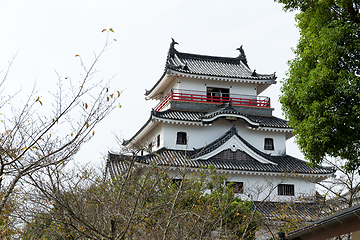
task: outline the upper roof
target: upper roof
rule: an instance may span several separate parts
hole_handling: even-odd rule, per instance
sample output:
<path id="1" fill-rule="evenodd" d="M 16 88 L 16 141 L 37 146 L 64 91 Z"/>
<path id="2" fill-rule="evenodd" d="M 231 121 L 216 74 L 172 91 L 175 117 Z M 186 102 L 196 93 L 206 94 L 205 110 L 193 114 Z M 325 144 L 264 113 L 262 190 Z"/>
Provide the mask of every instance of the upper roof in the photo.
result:
<path id="1" fill-rule="evenodd" d="M 248 65 L 246 57 L 242 46 L 237 49 L 241 54 L 237 57 L 223 57 L 194 54 L 178 52 L 175 48 L 175 44 L 179 44 L 172 39 L 168 53 L 164 74 L 152 88 L 152 89 L 146 91 L 145 95 L 148 96 L 161 82 L 166 74 L 174 74 L 179 75 L 183 74 L 197 76 L 195 75 L 214 77 L 236 79 L 252 80 L 269 84 L 275 83 L 276 76 L 275 73 L 271 74 L 262 74 L 256 73 L 256 70 L 251 70 Z"/>
<path id="2" fill-rule="evenodd" d="M 185 53 L 180 52 L 176 50 L 174 46 L 174 42 L 172 42 L 169 51 L 166 64 L 167 68 L 180 72 L 200 75 L 204 75 L 225 77 L 238 78 L 253 79 L 262 80 L 266 79 L 267 80 L 276 78 L 275 73 L 271 74 L 259 74 L 254 70 L 252 71 L 248 66 L 246 57 L 241 45 L 239 49 L 241 54 L 237 57 L 227 57 L 211 56 L 195 54 Z"/>

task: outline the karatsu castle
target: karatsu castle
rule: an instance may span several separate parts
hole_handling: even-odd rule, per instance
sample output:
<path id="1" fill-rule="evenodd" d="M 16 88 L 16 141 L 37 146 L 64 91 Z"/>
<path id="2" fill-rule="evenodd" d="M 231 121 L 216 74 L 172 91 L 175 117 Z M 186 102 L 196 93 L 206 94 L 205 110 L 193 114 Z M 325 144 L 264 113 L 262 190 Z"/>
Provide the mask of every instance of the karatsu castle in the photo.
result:
<path id="1" fill-rule="evenodd" d="M 315 183 L 324 179 L 335 172 L 332 168 L 312 167 L 304 161 L 291 156 L 286 151 L 286 141 L 293 136 L 293 129 L 287 125 L 287 121 L 272 115 L 271 98 L 261 95 L 264 90 L 276 83 L 276 73 L 262 74 L 250 69 L 242 46 L 238 49 L 240 54 L 236 57 L 228 57 L 208 56 L 177 51 L 175 47 L 177 43 L 172 39 L 168 53 L 164 72 L 158 81 L 154 80 L 154 85 L 144 94 L 147 100 L 154 99 L 159 102 L 151 111 L 150 117 L 141 128 L 129 139 L 122 144 L 130 149 L 139 146 L 146 146 L 147 151 L 139 151 L 134 163 L 140 167 L 152 164 L 174 169 L 178 167 L 185 167 L 189 172 L 198 171 L 204 167 L 213 165 L 217 172 L 226 174 L 229 181 L 234 182 L 233 186 L 236 192 L 242 199 L 251 198 L 255 201 L 260 201 L 266 198 L 273 202 L 286 201 L 305 195 L 312 195 L 316 193 Z M 107 176 L 114 177 L 120 174 L 127 168 L 129 156 L 121 154 L 109 153 L 106 169 Z"/>

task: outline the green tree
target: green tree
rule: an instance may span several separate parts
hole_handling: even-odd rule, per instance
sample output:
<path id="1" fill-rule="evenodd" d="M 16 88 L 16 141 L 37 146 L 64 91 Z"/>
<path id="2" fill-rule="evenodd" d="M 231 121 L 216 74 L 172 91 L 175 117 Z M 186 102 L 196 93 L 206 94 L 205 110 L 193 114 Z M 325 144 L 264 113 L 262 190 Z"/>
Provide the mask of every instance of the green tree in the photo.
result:
<path id="1" fill-rule="evenodd" d="M 277 2 L 285 4 L 283 9 L 298 12 L 296 16 L 297 26 L 300 31 L 300 39 L 294 52 L 296 57 L 289 62 L 289 70 L 283 84 L 280 99 L 285 116 L 289 119 L 289 124 L 294 127 L 298 145 L 306 158 L 315 164 L 319 164 L 327 157 L 339 157 L 347 160 L 345 164 L 345 169 L 357 169 L 360 165 L 360 51 L 360 17 L 359 10 L 360 0 L 276 0 Z"/>

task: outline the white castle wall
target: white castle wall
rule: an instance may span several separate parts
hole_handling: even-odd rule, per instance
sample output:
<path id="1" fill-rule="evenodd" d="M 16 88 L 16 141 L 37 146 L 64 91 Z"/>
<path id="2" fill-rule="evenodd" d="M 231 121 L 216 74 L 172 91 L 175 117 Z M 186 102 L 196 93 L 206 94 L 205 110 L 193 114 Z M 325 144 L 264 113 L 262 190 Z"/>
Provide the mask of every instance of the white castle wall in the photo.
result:
<path id="1" fill-rule="evenodd" d="M 152 149 L 149 150 L 154 151 L 155 151 L 159 149 L 164 146 L 164 140 L 165 142 L 164 135 L 164 128 L 163 123 L 157 123 L 157 126 L 150 131 L 145 137 L 140 140 L 141 144 L 145 146 L 148 146 L 151 142 L 152 144 Z M 160 145 L 161 146 L 157 147 L 157 141 L 156 143 L 157 137 L 159 134 L 160 136 Z"/>
<path id="2" fill-rule="evenodd" d="M 244 182 L 244 193 L 239 195 L 241 199 L 246 200 L 261 201 L 265 199 L 268 200 L 277 202 L 288 201 L 306 196 L 314 195 L 316 191 L 315 183 L 306 181 L 302 178 L 300 179 L 296 179 L 291 177 L 259 175 L 228 174 L 227 173 L 228 181 L 240 182 Z M 279 184 L 294 184 L 294 196 L 279 196 L 277 186 Z"/>
<path id="3" fill-rule="evenodd" d="M 246 128 L 244 122 L 240 121 L 230 122 L 226 120 L 218 120 L 210 126 L 202 126 L 178 124 L 165 124 L 163 132 L 164 136 L 164 145 L 166 148 L 183 150 L 188 149 L 199 148 L 203 147 L 212 142 L 223 135 L 227 131 L 231 128 L 234 122 L 236 126 L 240 135 L 241 136 L 252 145 L 261 151 L 275 155 L 282 155 L 286 154 L 286 150 L 285 133 L 281 132 L 276 132 L 252 130 Z M 188 139 L 188 145 L 177 145 L 176 140 L 177 132 L 182 132 L 182 131 L 187 133 Z M 264 138 L 274 138 L 274 151 L 264 150 Z"/>
<path id="4" fill-rule="evenodd" d="M 261 201 L 284 202 L 288 201 L 299 200 L 304 197 L 312 196 L 316 193 L 316 188 L 315 183 L 306 181 L 302 178 L 303 179 L 297 179 L 289 176 L 285 176 L 263 175 L 257 172 L 252 174 L 253 173 L 245 174 L 240 172 L 238 173 L 225 173 L 227 177 L 227 181 L 234 182 L 244 182 L 244 193 L 237 194 L 242 200 L 257 201 Z M 294 184 L 294 196 L 282 196 L 278 195 L 278 184 Z M 174 171 L 170 171 L 172 177 L 176 179 L 182 179 L 181 175 Z M 187 171 L 188 178 L 192 172 Z"/>
<path id="5" fill-rule="evenodd" d="M 225 82 L 217 80 L 198 79 L 190 78 L 177 78 L 177 84 L 173 87 L 176 89 L 183 89 L 197 91 L 201 91 L 206 92 L 206 88 L 209 87 L 224 88 L 228 88 L 231 94 L 257 95 L 256 94 L 256 85 L 254 84 L 235 82 Z"/>

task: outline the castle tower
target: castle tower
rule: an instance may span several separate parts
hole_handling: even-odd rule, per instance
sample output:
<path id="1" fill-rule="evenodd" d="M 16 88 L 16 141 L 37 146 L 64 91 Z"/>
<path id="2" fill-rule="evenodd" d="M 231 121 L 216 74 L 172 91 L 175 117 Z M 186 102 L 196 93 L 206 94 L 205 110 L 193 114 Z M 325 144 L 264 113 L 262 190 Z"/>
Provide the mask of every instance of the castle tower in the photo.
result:
<path id="1" fill-rule="evenodd" d="M 305 194 L 315 194 L 315 182 L 323 179 L 334 173 L 332 169 L 308 166 L 305 161 L 292 157 L 286 153 L 286 141 L 293 136 L 293 129 L 287 125 L 287 121 L 273 116 L 270 98 L 261 95 L 264 90 L 276 83 L 276 73 L 266 74 L 260 74 L 250 69 L 242 45 L 239 49 L 239 57 L 225 57 L 209 56 L 179 52 L 175 49 L 176 42 L 172 40 L 167 56 L 165 70 L 162 76 L 145 94 L 147 100 L 153 99 L 158 100 L 158 104 L 152 110 L 149 118 L 142 128 L 128 140 L 124 141 L 124 146 L 131 148 L 143 147 L 136 158 L 136 162 L 140 167 L 149 164 L 171 167 L 186 167 L 193 171 L 212 165 L 220 172 L 226 173 L 230 181 L 234 182 L 239 194 L 244 197 L 249 196 L 248 191 L 255 186 L 266 186 L 270 178 L 278 189 L 271 194 L 271 198 L 275 201 L 281 201 Z M 107 165 L 107 174 L 113 178 L 126 168 L 128 156 L 120 154 L 109 153 Z M 258 200 L 265 198 L 270 190 L 258 195 Z"/>

